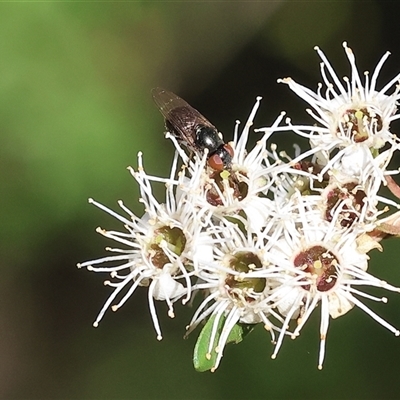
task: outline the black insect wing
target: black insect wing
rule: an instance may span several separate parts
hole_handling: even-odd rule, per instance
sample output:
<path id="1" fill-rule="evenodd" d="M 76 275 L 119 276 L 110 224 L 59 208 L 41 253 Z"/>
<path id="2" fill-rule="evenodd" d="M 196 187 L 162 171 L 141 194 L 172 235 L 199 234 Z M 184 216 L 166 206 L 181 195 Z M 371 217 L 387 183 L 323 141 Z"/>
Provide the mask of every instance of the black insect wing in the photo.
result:
<path id="1" fill-rule="evenodd" d="M 199 127 L 209 128 L 217 132 L 216 128 L 201 114 L 180 97 L 171 92 L 161 88 L 154 88 L 152 91 L 153 98 L 160 111 L 164 117 L 167 130 L 192 151 L 201 151 L 205 149 L 202 143 L 199 144 L 197 134 Z"/>
<path id="2" fill-rule="evenodd" d="M 223 141 L 222 136 L 212 124 L 201 114 L 180 97 L 173 93 L 161 88 L 154 88 L 152 92 L 154 100 L 165 120 L 166 129 L 177 138 L 177 140 L 188 148 L 192 152 L 204 153 L 207 148 L 208 152 L 208 165 L 214 170 L 220 171 L 231 169 L 232 164 L 233 150 L 231 146 Z"/>

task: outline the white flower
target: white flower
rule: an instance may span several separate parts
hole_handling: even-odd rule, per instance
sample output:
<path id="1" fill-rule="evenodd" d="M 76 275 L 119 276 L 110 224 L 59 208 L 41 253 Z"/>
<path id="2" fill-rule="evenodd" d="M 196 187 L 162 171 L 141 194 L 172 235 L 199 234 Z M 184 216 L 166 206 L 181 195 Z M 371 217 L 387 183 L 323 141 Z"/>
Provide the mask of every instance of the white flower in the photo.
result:
<path id="1" fill-rule="evenodd" d="M 118 296 L 122 296 L 117 304 L 110 307 L 115 311 L 122 306 L 134 292 L 138 286 L 148 287 L 148 296 L 151 315 L 158 340 L 162 338 L 155 307 L 154 300 L 161 300 L 167 303 L 170 317 L 174 316 L 173 303 L 185 295 L 184 303 L 190 299 L 192 289 L 191 278 L 193 274 L 193 266 L 191 260 L 193 248 L 203 226 L 196 216 L 191 200 L 184 193 L 180 193 L 178 189 L 182 182 L 174 180 L 177 158 L 175 157 L 170 178 L 166 179 L 151 177 L 144 172 L 141 153 L 138 154 L 139 166 L 137 172 L 130 170 L 140 187 L 141 195 L 140 201 L 144 204 L 145 212 L 142 218 L 136 217 L 120 200 L 119 205 L 128 215 L 129 219 L 120 215 L 91 199 L 88 201 L 110 214 L 123 223 L 127 232 L 108 231 L 98 228 L 97 232 L 124 245 L 126 249 L 107 248 L 107 250 L 118 254 L 78 264 L 78 267 L 86 267 L 89 271 L 100 272 L 108 272 L 114 280 L 104 282 L 115 289 L 104 305 L 94 323 L 96 327 L 107 309 Z M 166 185 L 166 204 L 160 204 L 154 197 L 152 192 L 151 181 L 160 181 Z"/>
<path id="2" fill-rule="evenodd" d="M 243 212 L 250 229 L 260 230 L 268 219 L 272 205 L 270 199 L 266 197 L 274 181 L 274 176 L 277 172 L 275 165 L 266 165 L 267 155 L 266 142 L 274 128 L 278 125 L 283 116 L 279 117 L 271 128 L 271 132 L 267 133 L 259 140 L 251 151 L 247 152 L 246 147 L 250 128 L 260 103 L 261 98 L 259 96 L 240 135 L 239 133 L 239 121 L 236 125 L 233 143 L 229 143 L 233 150 L 232 166 L 229 170 L 215 171 L 206 166 L 206 152 L 201 161 L 196 154 L 192 160 L 188 161 L 187 177 L 191 182 L 191 186 L 197 192 L 190 194 L 196 206 L 202 210 L 208 210 L 208 215 L 221 219 Z M 172 138 L 179 152 L 179 142 Z M 197 179 L 197 184 L 192 183 Z"/>
<path id="3" fill-rule="evenodd" d="M 386 205 L 394 206 L 397 210 L 399 206 L 392 200 L 379 194 L 382 185 L 386 186 L 391 175 L 398 174 L 398 170 L 391 171 L 387 169 L 392 150 L 386 150 L 374 156 L 368 148 L 352 146 L 342 150 L 341 157 L 333 157 L 326 166 L 320 163 L 324 161 L 315 153 L 311 161 L 301 160 L 298 154 L 293 161 L 284 151 L 277 155 L 276 146 L 271 146 L 270 157 L 276 160 L 277 165 L 282 162 L 276 170 L 274 185 L 269 189 L 273 194 L 274 203 L 278 210 L 290 202 L 293 195 L 312 196 L 307 200 L 322 212 L 319 218 L 324 218 L 330 221 L 334 218 L 343 226 L 348 226 L 355 223 L 364 225 L 365 231 L 374 229 L 381 214 L 390 210 Z M 379 209 L 380 203 L 385 204 L 384 208 Z M 283 158 L 287 160 L 284 164 Z"/>
<path id="4" fill-rule="evenodd" d="M 362 144 L 370 149 L 380 149 L 386 144 L 398 147 L 399 142 L 396 136 L 390 132 L 390 125 L 392 121 L 399 118 L 397 111 L 397 103 L 400 97 L 399 86 L 400 73 L 380 90 L 376 89 L 377 79 L 381 69 L 389 55 L 389 51 L 381 58 L 370 79 L 368 71 L 364 73 L 365 78 L 363 83 L 357 68 L 352 50 L 351 50 L 344 41 L 343 46 L 350 64 L 351 72 L 351 78 L 343 77 L 345 85 L 343 85 L 323 52 L 317 46 L 315 49 L 322 60 L 321 67 L 321 74 L 326 88 L 324 94 L 322 91 L 323 85 L 319 84 L 317 93 L 297 83 L 291 78 L 280 79 L 279 81 L 287 84 L 297 95 L 310 104 L 313 110 L 307 110 L 320 126 L 294 126 L 296 132 L 310 139 L 312 147 L 329 151 L 334 148 L 344 148 L 355 143 Z M 395 84 L 396 86 L 391 94 L 386 94 Z"/>
<path id="5" fill-rule="evenodd" d="M 227 339 L 234 326 L 238 323 L 252 324 L 263 323 L 274 339 L 273 329 L 281 330 L 270 322 L 268 317 L 271 313 L 279 320 L 283 320 L 270 307 L 265 301 L 270 292 L 269 279 L 279 273 L 281 268 L 273 266 L 271 268 L 265 262 L 266 241 L 274 242 L 279 233 L 275 226 L 272 218 L 263 232 L 243 232 L 238 225 L 226 221 L 214 227 L 213 235 L 215 239 L 212 258 L 211 260 L 208 253 L 205 258 L 201 253 L 194 255 L 198 260 L 199 269 L 197 273 L 199 281 L 193 288 L 205 292 L 205 298 L 196 311 L 187 329 L 189 333 L 208 317 L 215 316 L 212 332 L 209 342 L 208 354 L 211 359 L 211 354 L 215 351 L 217 355 L 212 371 L 217 368 L 221 360 Z M 224 318 L 222 331 L 218 341 L 213 348 L 220 319 Z"/>
<path id="6" fill-rule="evenodd" d="M 386 302 L 387 298 L 378 298 L 360 291 L 355 287 L 369 285 L 397 292 L 400 290 L 374 277 L 366 272 L 368 265 L 368 256 L 358 244 L 358 240 L 364 232 L 353 227 L 342 227 L 333 220 L 329 222 L 322 218 L 319 211 L 310 200 L 313 196 L 301 196 L 297 194 L 282 212 L 283 233 L 266 256 L 270 263 L 286 268 L 287 273 L 282 273 L 276 280 L 270 295 L 266 300 L 270 305 L 272 301 L 285 320 L 272 357 L 275 358 L 282 343 L 283 337 L 291 320 L 297 318 L 297 326 L 294 330 L 292 337 L 297 337 L 313 310 L 320 304 L 321 315 L 320 332 L 320 346 L 318 368 L 322 368 L 325 352 L 325 343 L 330 317 L 335 318 L 345 314 L 356 305 L 398 337 L 400 332 L 368 308 L 358 297 L 362 297 L 378 301 Z"/>

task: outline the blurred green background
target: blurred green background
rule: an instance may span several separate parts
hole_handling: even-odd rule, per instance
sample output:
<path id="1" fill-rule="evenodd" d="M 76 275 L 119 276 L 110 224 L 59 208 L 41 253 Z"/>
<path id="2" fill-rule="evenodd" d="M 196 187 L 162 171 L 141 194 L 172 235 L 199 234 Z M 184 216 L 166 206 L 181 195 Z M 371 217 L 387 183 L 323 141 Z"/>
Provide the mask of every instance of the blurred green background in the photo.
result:
<path id="1" fill-rule="evenodd" d="M 151 100 L 150 89 L 158 85 L 173 90 L 208 117 L 230 139 L 236 118 L 245 121 L 257 95 L 264 97 L 254 126 L 269 125 L 283 109 L 298 123 L 306 119 L 305 106 L 286 86 L 276 84 L 277 78 L 289 76 L 314 89 L 320 80 L 319 60 L 312 47 L 320 45 L 341 76 L 350 73 L 341 43 L 346 39 L 355 52 L 360 70 L 372 69 L 386 50 L 393 52 L 380 77 L 380 87 L 400 71 L 399 3 L 378 1 L 251 2 L 0 2 L 0 201 L 1 208 L 0 353 L 0 398 L 11 399 L 372 399 L 400 398 L 400 341 L 357 308 L 330 325 L 324 370 L 317 371 L 319 309 L 296 341 L 286 339 L 277 359 L 271 360 L 272 347 L 268 335 L 259 328 L 240 345 L 227 347 L 221 367 L 214 374 L 194 372 L 191 359 L 196 333 L 186 341 L 181 337 L 193 311 L 177 305 L 175 320 L 168 319 L 164 303 L 158 306 L 164 339 L 157 343 L 148 310 L 146 292 L 139 290 L 118 313 L 108 312 L 97 330 L 91 325 L 110 291 L 102 283 L 106 277 L 75 268 L 77 262 L 100 257 L 109 243 L 93 231 L 98 226 L 121 229 L 116 221 L 86 202 L 90 196 L 116 210 L 119 198 L 140 215 L 137 187 L 125 167 L 137 167 L 137 151 L 143 151 L 146 170 L 153 175 L 167 175 L 174 149 L 163 137 L 163 119 Z M 395 240 L 385 243 L 385 254 L 372 253 L 371 272 L 398 286 L 400 281 Z M 400 295 L 389 294 L 389 304 L 368 304 L 384 318 L 400 328 Z M 293 137 L 279 136 L 290 150 Z"/>

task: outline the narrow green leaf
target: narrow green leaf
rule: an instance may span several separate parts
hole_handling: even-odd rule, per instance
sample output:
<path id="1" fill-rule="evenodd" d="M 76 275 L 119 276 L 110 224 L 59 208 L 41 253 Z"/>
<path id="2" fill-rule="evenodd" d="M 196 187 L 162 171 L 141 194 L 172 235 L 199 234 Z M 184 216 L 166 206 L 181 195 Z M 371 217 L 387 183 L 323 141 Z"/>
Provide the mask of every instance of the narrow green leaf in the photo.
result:
<path id="1" fill-rule="evenodd" d="M 225 321 L 225 316 L 222 315 L 218 323 L 217 331 L 212 348 L 211 354 L 208 354 L 210 340 L 212 329 L 215 321 L 215 317 L 213 314 L 205 324 L 197 340 L 194 350 L 193 361 L 195 370 L 199 372 L 204 372 L 210 370 L 214 367 L 217 356 L 215 349 L 217 346 Z M 227 339 L 226 344 L 231 343 L 240 343 L 249 332 L 253 331 L 254 325 L 243 324 L 237 323 L 231 330 Z"/>

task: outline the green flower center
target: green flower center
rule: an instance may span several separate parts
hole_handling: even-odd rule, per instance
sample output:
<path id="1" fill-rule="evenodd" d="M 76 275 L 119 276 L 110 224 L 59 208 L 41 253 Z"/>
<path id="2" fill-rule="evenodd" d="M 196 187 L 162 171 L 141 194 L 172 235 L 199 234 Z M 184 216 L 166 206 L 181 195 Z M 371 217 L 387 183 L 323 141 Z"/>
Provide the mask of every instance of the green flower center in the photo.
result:
<path id="1" fill-rule="evenodd" d="M 248 278 L 238 275 L 228 274 L 225 283 L 233 292 L 238 290 L 246 292 L 251 291 L 257 293 L 261 293 L 265 289 L 266 285 L 266 278 Z M 259 269 L 263 266 L 258 256 L 253 253 L 249 252 L 238 252 L 230 259 L 229 265 L 233 270 L 238 272 L 247 273 L 253 270 Z M 250 298 L 246 298 L 246 300 L 251 300 Z"/>
<path id="2" fill-rule="evenodd" d="M 164 226 L 155 230 L 153 240 L 151 244 L 149 245 L 149 249 L 151 260 L 154 266 L 161 269 L 166 264 L 171 261 L 161 245 L 162 242 L 169 250 L 178 256 L 182 254 L 185 248 L 186 244 L 186 238 L 183 232 L 180 228 L 176 227 L 170 228 L 172 227 Z"/>

